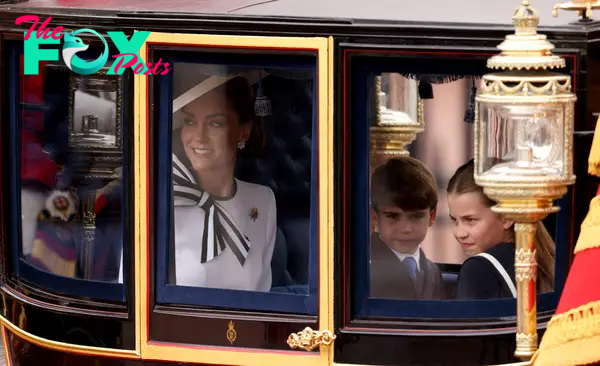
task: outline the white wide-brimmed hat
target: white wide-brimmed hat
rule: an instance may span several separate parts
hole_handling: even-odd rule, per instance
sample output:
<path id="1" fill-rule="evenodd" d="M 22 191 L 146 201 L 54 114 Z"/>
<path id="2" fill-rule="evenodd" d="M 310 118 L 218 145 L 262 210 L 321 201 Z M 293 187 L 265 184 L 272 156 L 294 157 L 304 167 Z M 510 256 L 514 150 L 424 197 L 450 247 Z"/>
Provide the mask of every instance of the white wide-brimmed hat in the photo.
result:
<path id="1" fill-rule="evenodd" d="M 173 68 L 173 120 L 172 129 L 174 130 L 182 126 L 183 118 L 183 113 L 181 113 L 181 109 L 201 96 L 222 85 L 233 78 L 239 76 L 245 77 L 251 86 L 267 75 L 265 70 L 257 68 L 247 68 L 233 67 L 225 65 L 189 63 L 176 63 Z"/>

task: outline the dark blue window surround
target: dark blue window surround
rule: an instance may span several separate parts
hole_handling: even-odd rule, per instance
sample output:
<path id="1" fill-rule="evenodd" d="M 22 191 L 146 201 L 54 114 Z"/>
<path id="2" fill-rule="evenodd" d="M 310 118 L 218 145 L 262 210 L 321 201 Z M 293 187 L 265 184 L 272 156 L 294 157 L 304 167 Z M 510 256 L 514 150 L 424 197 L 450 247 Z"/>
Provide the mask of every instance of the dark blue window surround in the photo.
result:
<path id="1" fill-rule="evenodd" d="M 14 275 L 47 290 L 81 297 L 120 302 L 125 301 L 127 266 L 123 270 L 123 284 L 88 280 L 60 276 L 40 270 L 21 259 L 21 242 L 20 199 L 21 195 L 20 138 L 5 138 L 9 145 L 9 154 L 8 159 L 3 159 L 6 164 L 5 172 L 10 178 L 10 187 L 5 187 L 11 210 L 7 223 L 7 238 L 9 243 L 18 243 L 18 247 L 11 247 L 11 258 Z M 7 92 L 9 100 L 8 110 L 9 136 L 20 136 L 20 114 L 21 106 L 19 100 L 20 76 L 20 57 L 23 53 L 22 41 L 6 41 L 4 44 L 6 52 L 7 78 Z M 123 182 L 127 182 L 128 176 L 128 163 L 127 154 L 123 141 Z M 125 187 L 122 187 L 121 219 L 123 224 L 127 222 L 126 215 L 126 208 Z M 59 98 L 68 98 L 68 88 L 60 88 L 56 89 L 56 94 L 48 97 Z M 121 230 L 119 234 L 115 234 L 109 237 L 111 241 L 125 243 L 125 231 Z M 126 102 L 128 93 L 127 86 L 123 81 L 122 100 Z M 123 260 L 124 264 L 128 263 L 128 250 L 124 247 L 123 254 Z M 127 115 L 127 103 L 123 102 L 121 119 Z M 124 120 L 122 136 L 126 136 L 129 130 L 128 125 Z M 93 58 L 95 54 L 100 52 L 94 49 L 86 51 Z M 111 49 L 111 54 L 116 54 L 115 49 Z M 28 108 L 35 108 L 38 106 L 24 106 Z"/>
<path id="2" fill-rule="evenodd" d="M 293 285 L 285 287 L 274 288 L 269 292 L 257 292 L 182 286 L 173 285 L 168 283 L 170 257 L 169 248 L 172 217 L 171 147 L 172 123 L 172 73 L 154 77 L 153 92 L 157 119 L 154 123 L 158 136 L 158 145 L 155 158 L 157 163 L 155 196 L 156 200 L 156 281 L 156 302 L 166 304 L 178 304 L 252 310 L 315 315 L 317 310 L 318 256 L 318 182 L 316 178 L 318 170 L 317 89 L 316 56 L 296 56 L 273 55 L 204 53 L 184 51 L 180 52 L 170 52 L 155 50 L 153 57 L 170 63 L 183 62 L 205 64 L 217 64 L 234 67 L 257 67 L 269 69 L 312 71 L 313 78 L 312 125 L 312 136 L 310 200 L 310 243 L 306 243 L 309 251 L 309 272 L 308 285 Z"/>
<path id="3" fill-rule="evenodd" d="M 352 61 L 351 77 L 352 81 L 352 99 L 350 104 L 352 120 L 347 122 L 351 130 L 351 138 L 350 145 L 353 152 L 350 166 L 353 203 L 351 231 L 352 261 L 352 296 L 354 316 L 362 318 L 376 317 L 427 318 L 494 318 L 516 316 L 516 299 L 461 301 L 453 300 L 433 301 L 400 300 L 373 298 L 369 298 L 369 245 L 364 245 L 370 241 L 369 223 L 370 217 L 369 194 L 369 126 L 368 121 L 369 77 L 383 73 L 396 72 L 413 74 L 460 75 L 469 75 L 480 76 L 489 71 L 480 60 L 464 59 L 450 61 L 421 58 L 410 58 L 402 59 L 394 58 L 354 57 Z M 569 240 L 568 226 L 571 201 L 571 190 L 568 194 L 556 203 L 562 208 L 556 215 L 555 240 L 556 244 L 555 277 L 555 288 L 553 292 L 539 294 L 537 308 L 539 313 L 555 310 L 567 276 L 566 268 L 568 259 L 565 255 Z"/>

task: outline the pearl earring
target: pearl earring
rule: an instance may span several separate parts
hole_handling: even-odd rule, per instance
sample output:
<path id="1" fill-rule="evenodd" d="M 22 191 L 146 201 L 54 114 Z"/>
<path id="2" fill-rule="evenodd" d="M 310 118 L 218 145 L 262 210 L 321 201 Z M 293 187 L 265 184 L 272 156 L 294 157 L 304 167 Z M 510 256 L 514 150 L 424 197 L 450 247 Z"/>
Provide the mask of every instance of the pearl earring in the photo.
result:
<path id="1" fill-rule="evenodd" d="M 241 140 L 243 141 L 239 141 L 237 145 L 237 148 L 241 150 L 245 148 L 245 141 Z"/>

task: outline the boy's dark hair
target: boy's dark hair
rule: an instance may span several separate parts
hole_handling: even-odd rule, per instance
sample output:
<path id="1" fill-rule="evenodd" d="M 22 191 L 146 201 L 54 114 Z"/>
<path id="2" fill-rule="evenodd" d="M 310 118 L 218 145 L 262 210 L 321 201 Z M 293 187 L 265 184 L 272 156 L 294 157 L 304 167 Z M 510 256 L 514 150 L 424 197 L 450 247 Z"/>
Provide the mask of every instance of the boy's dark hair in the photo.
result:
<path id="1" fill-rule="evenodd" d="M 372 207 L 376 212 L 381 205 L 394 205 L 406 211 L 414 211 L 427 209 L 432 210 L 436 208 L 438 202 L 437 187 L 433 176 L 425 164 L 418 160 L 410 157 L 398 157 L 389 159 L 387 162 L 377 167 L 372 174 L 371 179 L 371 203 Z"/>

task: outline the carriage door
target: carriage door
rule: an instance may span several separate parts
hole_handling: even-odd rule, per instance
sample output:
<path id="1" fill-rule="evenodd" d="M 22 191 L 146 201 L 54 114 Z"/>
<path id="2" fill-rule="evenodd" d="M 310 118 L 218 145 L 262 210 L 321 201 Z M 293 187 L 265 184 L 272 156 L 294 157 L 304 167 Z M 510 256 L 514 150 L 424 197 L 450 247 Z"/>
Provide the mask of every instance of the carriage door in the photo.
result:
<path id="1" fill-rule="evenodd" d="M 139 72 L 135 78 L 136 95 L 135 152 L 137 271 L 141 285 L 138 294 L 142 358 L 147 359 L 210 364 L 281 364 L 297 362 L 307 365 L 325 365 L 332 359 L 331 346 L 333 340 L 331 251 L 332 245 L 332 138 L 330 115 L 330 40 L 323 38 L 295 38 L 170 34 L 152 32 L 139 52 L 145 64 L 133 65 Z"/>
<path id="2" fill-rule="evenodd" d="M 447 188 L 456 171 L 472 178 L 468 162 L 473 158 L 475 106 L 474 101 L 483 74 L 489 72 L 485 62 L 492 54 L 487 50 L 464 50 L 463 46 L 436 52 L 425 41 L 412 47 L 369 45 L 361 43 L 343 45 L 339 57 L 339 86 L 344 90 L 336 133 L 341 168 L 336 170 L 336 215 L 340 220 L 336 225 L 336 277 L 335 305 L 336 319 L 335 362 L 344 364 L 405 365 L 486 365 L 518 362 L 514 356 L 517 306 L 515 298 L 489 290 L 490 296 L 473 295 L 458 285 L 459 272 L 463 284 L 488 275 L 485 270 L 463 271 L 465 260 L 472 255 L 477 232 L 467 228 L 478 223 L 482 217 L 469 206 L 449 205 L 461 188 Z M 538 323 L 543 330 L 556 308 L 566 276 L 572 245 L 570 234 L 573 228 L 570 197 L 558 201 L 562 211 L 547 217 L 542 223 L 555 245 L 555 254 L 549 264 L 554 280 L 539 288 L 537 299 Z M 508 248 L 508 264 L 515 260 L 509 242 L 498 245 L 495 249 Z M 574 55 L 568 55 L 568 67 L 575 76 Z M 402 159 L 389 160 L 402 155 L 418 160 Z M 496 131 L 493 138 L 501 139 L 505 136 Z"/>

